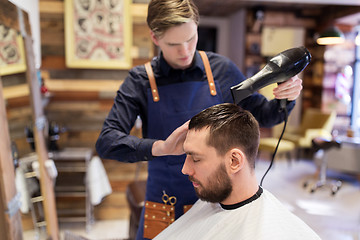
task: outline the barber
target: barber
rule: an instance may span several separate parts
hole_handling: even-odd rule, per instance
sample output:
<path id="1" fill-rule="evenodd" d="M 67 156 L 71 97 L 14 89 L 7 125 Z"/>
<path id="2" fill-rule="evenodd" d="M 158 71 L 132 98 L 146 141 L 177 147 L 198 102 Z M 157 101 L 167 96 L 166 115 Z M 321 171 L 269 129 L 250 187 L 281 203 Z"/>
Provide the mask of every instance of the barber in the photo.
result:
<path id="1" fill-rule="evenodd" d="M 105 120 L 102 130 L 96 144 L 96 149 L 100 157 L 125 162 L 148 161 L 148 176 L 145 200 L 159 206 L 171 206 L 175 209 L 167 211 L 171 217 L 164 223 L 159 220 L 157 225 L 157 218 L 148 225 L 149 221 L 145 217 L 146 207 L 143 211 L 136 239 L 150 239 L 163 229 L 167 225 L 179 217 L 198 199 L 188 178 L 180 172 L 185 159 L 185 155 L 175 156 L 182 148 L 182 144 L 174 145 L 171 135 L 174 130 L 202 110 L 216 104 L 233 101 L 229 87 L 239 84 L 245 78 L 236 65 L 228 58 L 212 52 L 202 52 L 197 50 L 199 15 L 197 8 L 191 0 L 153 0 L 149 3 L 147 21 L 150 31 L 151 40 L 161 49 L 159 56 L 153 58 L 148 65 L 137 66 L 130 70 L 129 74 L 117 92 L 113 106 Z M 284 121 L 284 115 L 279 113 L 280 105 L 279 99 L 288 99 L 286 108 L 290 112 L 293 108 L 302 88 L 302 80 L 295 76 L 274 89 L 275 100 L 268 101 L 264 96 L 256 93 L 240 102 L 239 105 L 253 114 L 262 127 L 270 127 Z M 138 138 L 129 134 L 138 116 L 142 119 L 142 138 Z M 167 196 L 177 200 L 171 203 L 163 200 Z M 149 233 L 149 229 L 157 231 Z"/>

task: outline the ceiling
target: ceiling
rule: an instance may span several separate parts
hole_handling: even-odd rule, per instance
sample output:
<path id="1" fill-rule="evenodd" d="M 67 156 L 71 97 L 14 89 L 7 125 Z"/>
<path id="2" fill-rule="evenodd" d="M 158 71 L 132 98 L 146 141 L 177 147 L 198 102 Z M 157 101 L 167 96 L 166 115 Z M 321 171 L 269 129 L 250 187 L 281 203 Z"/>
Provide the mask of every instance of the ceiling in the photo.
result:
<path id="1" fill-rule="evenodd" d="M 357 25 L 360 21 L 360 0 L 297 0 L 296 2 L 292 0 L 193 0 L 198 7 L 201 15 L 206 16 L 214 16 L 219 17 L 224 16 L 228 16 L 243 8 L 252 9 L 261 8 L 263 9 L 283 11 L 295 11 L 300 14 L 304 15 L 305 14 L 312 15 L 308 17 L 314 17 L 323 20 L 323 18 L 329 18 L 329 13 L 331 13 L 333 19 L 342 18 L 341 24 Z"/>

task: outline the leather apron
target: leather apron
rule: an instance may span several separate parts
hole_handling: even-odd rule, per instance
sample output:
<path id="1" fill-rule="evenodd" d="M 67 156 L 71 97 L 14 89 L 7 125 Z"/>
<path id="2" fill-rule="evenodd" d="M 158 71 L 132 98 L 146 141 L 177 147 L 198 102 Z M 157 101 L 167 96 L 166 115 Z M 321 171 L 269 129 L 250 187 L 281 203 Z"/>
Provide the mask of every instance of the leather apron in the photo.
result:
<path id="1" fill-rule="evenodd" d="M 150 61 L 146 67 L 149 78 L 151 89 L 148 89 L 147 97 L 148 107 L 148 138 L 159 139 L 165 140 L 173 131 L 201 111 L 209 107 L 223 102 L 219 86 L 219 84 L 215 84 L 207 57 L 205 52 L 199 51 L 205 67 L 206 73 L 203 77 L 203 81 L 197 81 L 185 82 L 161 86 L 157 88 L 151 67 Z M 184 212 L 184 206 L 194 204 L 198 198 L 195 193 L 194 188 L 187 175 L 181 173 L 182 168 L 186 155 L 178 156 L 163 156 L 155 158 L 148 162 L 148 175 L 146 193 L 146 201 L 165 205 L 162 198 L 165 192 L 170 197 L 176 197 L 176 202 L 174 206 L 175 217 L 172 221 L 180 217 Z M 141 217 L 136 239 L 151 239 L 149 238 L 143 238 L 144 232 L 144 221 L 144 207 Z"/>

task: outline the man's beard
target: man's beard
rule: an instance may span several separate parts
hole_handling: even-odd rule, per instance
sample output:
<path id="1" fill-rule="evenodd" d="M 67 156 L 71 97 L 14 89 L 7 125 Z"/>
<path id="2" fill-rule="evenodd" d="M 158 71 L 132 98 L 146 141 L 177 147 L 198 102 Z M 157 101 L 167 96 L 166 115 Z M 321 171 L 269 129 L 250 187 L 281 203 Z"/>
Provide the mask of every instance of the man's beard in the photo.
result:
<path id="1" fill-rule="evenodd" d="M 232 184 L 230 179 L 226 172 L 225 165 L 221 164 L 215 172 L 208 177 L 208 186 L 205 188 L 202 183 L 201 183 L 195 179 L 191 176 L 189 176 L 189 180 L 199 184 L 199 187 L 195 188 L 195 191 L 197 195 L 201 200 L 210 202 L 215 203 L 224 201 L 230 194 L 232 191 Z"/>

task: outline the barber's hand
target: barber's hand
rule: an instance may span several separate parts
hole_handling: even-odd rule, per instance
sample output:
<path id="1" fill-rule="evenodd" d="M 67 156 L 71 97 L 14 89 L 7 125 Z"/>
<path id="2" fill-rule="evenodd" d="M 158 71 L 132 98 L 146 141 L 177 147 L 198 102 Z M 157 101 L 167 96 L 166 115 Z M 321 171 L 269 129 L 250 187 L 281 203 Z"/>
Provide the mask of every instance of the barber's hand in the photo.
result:
<path id="1" fill-rule="evenodd" d="M 175 155 L 179 155 L 184 154 L 183 148 L 183 144 L 187 134 L 189 121 L 188 121 L 182 125 L 172 132 L 170 136 L 164 141 L 165 140 L 159 140 L 155 142 L 154 143 L 152 149 L 152 155 L 154 156 Z"/>
<path id="2" fill-rule="evenodd" d="M 274 87 L 273 93 L 276 99 L 287 99 L 291 101 L 296 99 L 300 94 L 303 87 L 302 84 L 302 79 L 300 79 L 297 75 L 280 84 L 275 88 Z"/>

